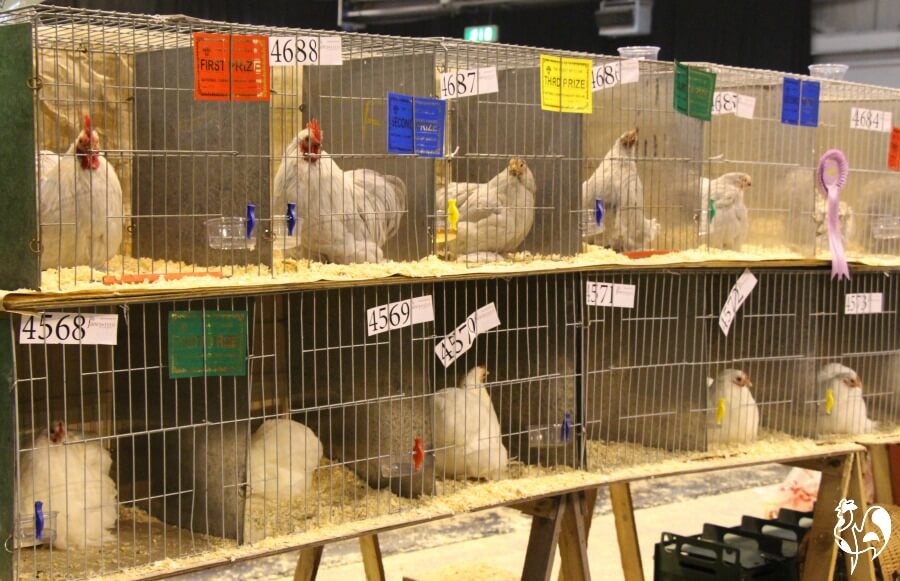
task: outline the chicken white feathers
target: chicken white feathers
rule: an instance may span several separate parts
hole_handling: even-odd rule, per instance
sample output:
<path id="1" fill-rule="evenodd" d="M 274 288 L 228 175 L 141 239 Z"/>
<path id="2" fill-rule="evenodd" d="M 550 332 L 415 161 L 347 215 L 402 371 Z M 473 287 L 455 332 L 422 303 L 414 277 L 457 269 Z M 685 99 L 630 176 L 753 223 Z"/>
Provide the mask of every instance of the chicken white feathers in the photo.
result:
<path id="1" fill-rule="evenodd" d="M 837 363 L 829 363 L 821 368 L 817 375 L 817 395 L 820 402 L 818 416 L 820 434 L 864 434 L 874 432 L 878 424 L 867 417 L 867 406 L 862 393 L 862 381 L 853 369 Z"/>
<path id="2" fill-rule="evenodd" d="M 659 224 L 656 219 L 649 219 L 645 217 L 643 188 L 635 161 L 638 139 L 638 129 L 634 128 L 620 136 L 589 179 L 582 186 L 582 211 L 589 212 L 594 210 L 598 199 L 602 201 L 604 212 L 601 229 L 594 227 L 588 228 L 585 234 L 586 241 L 610 247 L 617 251 L 629 251 L 647 249 L 659 234 Z"/>
<path id="3" fill-rule="evenodd" d="M 322 444 L 314 432 L 299 422 L 287 419 L 275 419 L 264 421 L 250 437 L 248 478 L 253 496 L 267 500 L 286 502 L 306 496 L 312 484 L 312 474 L 318 467 L 323 454 Z"/>
<path id="4" fill-rule="evenodd" d="M 321 147 L 322 133 L 316 121 L 312 120 L 295 138 L 286 149 L 275 177 L 273 189 L 273 208 L 276 213 L 286 210 L 288 202 L 296 203 L 298 216 L 304 220 L 300 233 L 300 247 L 310 254 L 343 264 L 382 261 L 384 257 L 382 247 L 387 240 L 396 233 L 402 216 L 406 209 L 406 187 L 400 179 L 393 176 L 384 176 L 372 170 L 357 170 L 345 174 Z"/>
<path id="5" fill-rule="evenodd" d="M 487 389 L 483 386 L 488 372 L 483 366 L 472 368 L 463 379 L 459 386 L 442 389 L 435 394 L 435 421 L 434 432 L 436 473 L 447 478 L 464 479 L 496 479 L 501 477 L 508 465 L 508 452 L 501 439 L 501 426 Z"/>
<path id="6" fill-rule="evenodd" d="M 90 117 L 86 115 L 84 128 L 65 154 L 60 155 L 49 151 L 41 151 L 38 160 L 40 199 L 41 246 L 41 269 L 81 266 L 81 265 L 103 268 L 108 261 L 119 252 L 123 237 L 123 211 L 122 188 L 114 169 L 99 152 L 99 136 L 91 127 Z"/>
<path id="7" fill-rule="evenodd" d="M 513 158 L 505 169 L 485 184 L 473 183 L 452 183 L 436 192 L 437 209 L 446 210 L 448 199 L 456 199 L 459 216 L 456 238 L 449 246 L 457 256 L 487 256 L 514 251 L 520 246 L 530 232 L 534 222 L 536 184 L 534 176 L 524 160 Z"/>
<path id="8" fill-rule="evenodd" d="M 708 378 L 709 404 L 713 409 L 707 422 L 707 440 L 709 445 L 722 444 L 734 444 L 751 442 L 757 439 L 760 420 L 759 409 L 750 390 L 751 384 L 749 378 L 743 371 L 735 369 L 726 369 L 719 373 L 716 379 Z"/>
<path id="9" fill-rule="evenodd" d="M 97 546 L 115 539 L 110 530 L 115 526 L 118 516 L 117 487 L 110 475 L 112 460 L 110 453 L 97 441 L 86 442 L 79 436 L 67 433 L 59 422 L 50 433 L 45 432 L 35 438 L 33 448 L 21 453 L 18 498 L 20 515 L 34 515 L 34 502 L 41 501 L 45 515 L 54 511 L 58 513 L 56 519 L 56 537 L 52 546 L 57 549 L 78 549 Z"/>
<path id="10" fill-rule="evenodd" d="M 716 179 L 711 181 L 705 178 L 701 179 L 702 199 L 713 201 L 715 210 L 714 215 L 709 226 L 709 246 L 730 250 L 740 251 L 748 236 L 750 225 L 748 212 L 744 202 L 744 193 L 752 184 L 751 178 L 748 174 L 739 172 L 731 172 L 722 175 Z"/>

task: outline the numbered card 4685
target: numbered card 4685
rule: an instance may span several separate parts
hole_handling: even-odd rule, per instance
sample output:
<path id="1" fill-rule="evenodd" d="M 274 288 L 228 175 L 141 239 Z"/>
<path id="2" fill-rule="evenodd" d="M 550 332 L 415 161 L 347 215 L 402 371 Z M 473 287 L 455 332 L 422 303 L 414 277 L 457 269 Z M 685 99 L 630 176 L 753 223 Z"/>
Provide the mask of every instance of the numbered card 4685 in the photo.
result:
<path id="1" fill-rule="evenodd" d="M 23 316 L 20 323 L 19 340 L 20 344 L 46 344 L 117 345 L 117 336 L 118 314 L 89 314 L 54 312 L 48 312 L 35 315 Z"/>

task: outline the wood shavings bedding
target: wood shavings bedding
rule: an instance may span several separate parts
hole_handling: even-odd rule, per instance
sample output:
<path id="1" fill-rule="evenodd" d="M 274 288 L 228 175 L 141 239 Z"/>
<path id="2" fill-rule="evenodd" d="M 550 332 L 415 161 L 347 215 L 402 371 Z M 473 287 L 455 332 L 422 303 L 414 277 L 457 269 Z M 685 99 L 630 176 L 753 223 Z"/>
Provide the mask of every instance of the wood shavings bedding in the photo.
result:
<path id="1" fill-rule="evenodd" d="M 746 245 L 741 252 L 699 248 L 633 259 L 601 247 L 586 245 L 583 253 L 572 257 L 550 256 L 544 257 L 522 252 L 510 256 L 508 261 L 477 264 L 445 261 L 433 255 L 415 262 L 386 262 L 375 264 L 338 265 L 276 258 L 273 267 L 257 264 L 244 266 L 198 267 L 180 262 L 144 259 L 118 256 L 111 260 L 108 273 L 83 267 L 46 270 L 42 272 L 41 292 L 49 294 L 86 293 L 112 293 L 222 287 L 251 287 L 278 284 L 299 284 L 325 281 L 348 282 L 383 279 L 388 277 L 433 278 L 467 275 L 520 273 L 611 266 L 635 267 L 693 265 L 707 264 L 711 266 L 778 261 L 810 261 L 787 247 L 766 247 Z M 222 272 L 223 278 L 196 277 L 129 284 L 104 284 L 101 279 L 107 274 L 115 276 L 156 273 L 205 273 Z M 867 256 L 853 258 L 853 262 L 878 267 L 900 266 L 900 256 Z M 822 254 L 816 259 L 824 265 L 828 259 L 827 254 Z M 15 294 L 35 294 L 32 290 L 20 289 Z"/>
<path id="2" fill-rule="evenodd" d="M 278 523 L 278 515 L 292 514 L 291 519 L 282 518 L 281 534 L 244 546 L 223 545 L 202 555 L 190 556 L 173 563 L 159 563 L 132 569 L 103 578 L 121 580 L 157 575 L 169 566 L 172 571 L 223 563 L 318 542 L 336 540 L 382 529 L 422 522 L 573 489 L 602 485 L 617 481 L 638 479 L 780 461 L 787 459 L 856 451 L 858 447 L 852 444 L 798 439 L 778 432 L 762 432 L 763 436 L 759 441 L 745 445 L 721 447 L 709 452 L 674 453 L 627 443 L 588 441 L 587 446 L 589 472 L 563 466 L 550 468 L 517 464 L 510 467 L 509 478 L 490 482 L 438 481 L 438 496 L 417 499 L 399 498 L 386 490 L 376 491 L 371 489 L 346 467 L 325 462 L 316 474 L 312 498 L 298 499 L 295 506 L 287 512 L 285 507 L 267 506 L 249 517 L 254 522 Z"/>

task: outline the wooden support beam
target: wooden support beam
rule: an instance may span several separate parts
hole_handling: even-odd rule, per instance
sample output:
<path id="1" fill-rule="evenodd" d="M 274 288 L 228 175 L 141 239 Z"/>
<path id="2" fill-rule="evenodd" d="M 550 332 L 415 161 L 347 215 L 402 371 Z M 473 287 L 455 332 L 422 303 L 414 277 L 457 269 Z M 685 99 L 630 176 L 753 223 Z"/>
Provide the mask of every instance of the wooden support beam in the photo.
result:
<path id="1" fill-rule="evenodd" d="M 814 512 L 813 523 L 807 535 L 809 539 L 803 571 L 802 581 L 819 581 L 833 578 L 837 553 L 837 546 L 834 541 L 833 532 L 835 521 L 834 509 L 842 498 L 847 496 L 850 480 L 855 453 L 828 459 L 830 461 L 822 465 L 822 474 Z"/>
<path id="2" fill-rule="evenodd" d="M 587 556 L 587 537 L 585 529 L 585 518 L 586 506 L 584 494 L 579 492 L 568 495 L 568 499 L 563 517 L 559 540 L 559 545 L 561 561 L 561 576 L 570 581 L 590 581 L 590 575 Z"/>
<path id="3" fill-rule="evenodd" d="M 628 581 L 643 581 L 644 577 L 640 552 L 640 547 L 637 534 L 629 482 L 613 483 L 609 487 L 610 497 L 617 535 L 619 549 L 624 578 Z"/>
<path id="4" fill-rule="evenodd" d="M 847 498 L 854 500 L 858 507 L 856 514 L 860 517 L 865 514 L 868 505 L 865 496 L 863 481 L 863 463 L 867 461 L 864 453 L 853 454 L 853 467 L 851 472 Z M 871 552 L 867 552 L 859 557 L 855 570 L 851 575 L 851 559 L 849 555 L 844 556 L 847 578 L 851 581 L 876 581 L 874 565 Z M 832 519 L 836 518 L 832 514 Z"/>
<path id="5" fill-rule="evenodd" d="M 587 548 L 589 534 L 592 522 L 593 513 L 595 509 L 598 492 L 598 488 L 592 488 L 583 492 L 584 498 L 584 513 L 583 517 L 584 525 L 585 547 Z M 566 577 L 563 569 L 561 569 L 559 573 L 558 581 L 565 581 Z"/>
<path id="6" fill-rule="evenodd" d="M 386 581 L 380 544 L 376 535 L 365 535 L 358 538 L 366 577 L 366 581 Z"/>
<path id="7" fill-rule="evenodd" d="M 868 446 L 868 450 L 872 465 L 872 472 L 875 489 L 875 502 L 879 504 L 894 504 L 894 499 L 891 469 L 891 464 L 888 449 L 888 444 L 875 444 Z"/>
<path id="8" fill-rule="evenodd" d="M 314 581 L 317 575 L 324 547 L 322 545 L 309 548 L 301 549 L 294 575 L 294 581 Z"/>
<path id="9" fill-rule="evenodd" d="M 521 581 L 549 581 L 552 573 L 552 569 L 564 515 L 566 510 L 567 496 L 554 497 L 555 508 L 551 517 L 537 516 L 533 517 Z"/>

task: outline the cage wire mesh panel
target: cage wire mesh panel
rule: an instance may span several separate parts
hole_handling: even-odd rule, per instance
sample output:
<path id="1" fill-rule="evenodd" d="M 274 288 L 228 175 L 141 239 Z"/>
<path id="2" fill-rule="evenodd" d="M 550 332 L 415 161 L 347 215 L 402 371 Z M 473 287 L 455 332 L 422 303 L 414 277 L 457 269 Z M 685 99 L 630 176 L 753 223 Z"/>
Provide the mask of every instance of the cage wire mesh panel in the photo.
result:
<path id="1" fill-rule="evenodd" d="M 717 101 L 714 105 L 714 114 L 705 136 L 703 178 L 699 212 L 707 220 L 697 220 L 702 243 L 706 247 L 739 250 L 745 245 L 750 252 L 775 255 L 790 252 L 809 257 L 814 255 L 816 225 L 814 220 L 816 195 L 813 180 L 818 159 L 815 155 L 817 127 L 782 122 L 784 83 L 801 78 L 783 73 L 703 64 L 716 74 Z M 731 199 L 741 191 L 748 222 L 746 235 L 734 236 L 733 206 Z M 803 76 L 803 84 L 815 80 Z M 755 100 L 755 106 L 746 106 L 750 99 Z"/>
<path id="2" fill-rule="evenodd" d="M 900 113 L 900 91 L 887 88 L 836 81 L 822 80 L 821 124 L 816 134 L 816 153 L 820 156 L 830 149 L 839 148 L 849 160 L 849 175 L 840 196 L 839 216 L 841 232 L 848 256 L 880 254 L 896 257 L 900 254 L 900 178 L 889 166 L 889 150 L 893 121 Z M 815 198 L 817 237 L 817 251 L 828 253 L 827 225 L 821 217 L 825 212 L 825 202 L 822 192 L 817 189 L 812 194 Z M 803 186 L 812 191 L 809 183 Z"/>
<path id="3" fill-rule="evenodd" d="M 672 63 L 644 60 L 639 61 L 639 75 L 636 82 L 604 83 L 621 75 L 623 59 L 594 56 L 595 90 L 593 97 L 593 113 L 584 117 L 583 139 L 584 157 L 580 169 L 583 181 L 581 188 L 581 226 L 585 242 L 605 246 L 622 253 L 654 249 L 684 250 L 696 247 L 698 238 L 694 220 L 699 198 L 701 168 L 704 152 L 704 122 L 675 112 L 673 105 L 674 76 Z M 602 203 L 604 213 L 598 226 L 596 219 L 597 199 Z"/>
<path id="4" fill-rule="evenodd" d="M 898 331 L 897 302 L 900 297 L 895 273 L 866 272 L 855 273 L 851 280 L 835 284 L 825 273 L 817 276 L 811 315 L 812 328 L 817 339 L 813 355 L 816 395 L 815 400 L 808 403 L 808 415 L 814 415 L 817 436 L 834 439 L 835 434 L 857 434 L 890 429 L 898 424 L 898 386 L 900 382 L 900 335 Z"/>
<path id="5" fill-rule="evenodd" d="M 605 471 L 669 459 L 694 457 L 696 451 L 729 452 L 742 447 L 752 453 L 760 446 L 789 446 L 792 437 L 810 438 L 816 435 L 817 412 L 823 401 L 817 394 L 818 349 L 828 348 L 828 336 L 816 320 L 821 317 L 821 286 L 831 279 L 819 271 L 755 270 L 756 284 L 725 335 L 720 325 L 720 316 L 742 272 L 730 269 L 696 273 L 582 274 L 586 294 L 584 351 L 585 417 L 589 469 Z M 896 376 L 895 337 L 858 329 L 866 337 L 865 356 L 881 361 L 877 377 Z M 634 292 L 634 308 L 627 301 L 614 305 L 611 297 Z"/>
<path id="6" fill-rule="evenodd" d="M 436 252 L 467 264 L 539 256 L 571 256 L 581 251 L 577 230 L 578 191 L 577 170 L 582 154 L 581 129 L 583 116 L 542 110 L 541 103 L 540 50 L 513 46 L 483 46 L 443 39 L 437 53 L 439 93 L 448 103 L 447 158 L 441 163 L 435 207 Z M 459 213 L 454 239 L 448 241 L 441 231 L 448 227 L 448 204 L 452 200 Z M 467 95 L 454 94 L 456 86 L 471 86 Z"/>
<path id="7" fill-rule="evenodd" d="M 585 293 L 584 317 L 584 374 L 585 426 L 588 470 L 608 471 L 659 461 L 679 453 L 704 449 L 707 403 L 705 379 L 709 372 L 704 362 L 710 326 L 696 324 L 706 297 L 702 279 L 696 276 L 659 273 L 616 274 L 586 273 L 580 277 Z M 613 296 L 633 293 L 633 308 L 627 300 L 613 307 Z"/>
<path id="8" fill-rule="evenodd" d="M 455 329 L 465 324 L 472 313 L 494 305 L 500 325 L 478 335 L 471 348 L 444 368 L 440 354 L 435 362 L 435 387 L 461 386 L 460 379 L 475 366 L 483 366 L 488 373 L 482 392 L 490 397 L 499 419 L 503 443 L 512 464 L 562 465 L 579 466 L 578 436 L 580 432 L 580 390 L 577 364 L 579 311 L 575 297 L 575 277 L 571 275 L 544 275 L 531 277 L 483 280 L 472 283 L 446 283 L 435 288 L 438 308 L 435 327 L 438 339 L 452 337 L 447 346 L 453 349 Z M 507 477 L 517 471 L 493 464 L 496 454 L 491 454 L 491 476 Z M 478 476 L 474 474 L 454 474 L 448 465 L 446 474 L 438 473 L 438 477 L 459 478 Z M 477 405 L 459 409 L 475 416 L 486 414 L 487 408 L 477 413 Z M 474 418 L 457 418 L 454 422 L 464 421 L 467 428 Z"/>
<path id="9" fill-rule="evenodd" d="M 18 459 L 16 498 L 16 573 L 21 577 L 82 578 L 194 555 L 294 532 L 326 531 L 330 526 L 415 510 L 433 495 L 463 493 L 480 481 L 542 474 L 545 466 L 577 466 L 580 407 L 577 352 L 579 322 L 573 275 L 547 275 L 499 280 L 393 285 L 66 310 L 73 313 L 119 313 L 120 320 L 117 346 L 21 344 L 15 349 Z M 471 346 L 446 368 L 435 348 L 449 335 Z M 35 502 L 42 502 L 49 536 L 35 537 Z M 478 315 L 473 325 L 478 332 L 467 337 L 470 316 L 491 304 L 497 326 Z M 9 332 L 20 330 L 17 318 Z"/>
<path id="10" fill-rule="evenodd" d="M 387 132 L 389 119 L 387 96 L 389 92 L 412 96 L 431 97 L 434 92 L 434 41 L 355 35 L 344 38 L 344 61 L 341 67 L 328 66 L 304 67 L 302 111 L 305 121 L 318 120 L 330 160 L 343 171 L 343 185 L 354 190 L 352 207 L 335 207 L 331 215 L 305 216 L 306 228 L 313 228 L 315 221 L 346 221 L 354 219 L 377 224 L 380 232 L 373 241 L 379 250 L 366 253 L 340 249 L 327 258 L 337 261 L 372 262 L 383 260 L 417 260 L 430 254 L 427 227 L 435 183 L 435 163 L 433 159 L 411 155 L 388 154 Z M 325 184 L 312 183 L 316 175 L 310 171 L 308 189 L 325 188 Z M 284 111 L 282 118 L 291 124 L 294 120 L 294 114 Z M 321 248 L 309 247 L 312 254 L 322 254 Z M 292 193 L 288 184 L 288 198 Z"/>

